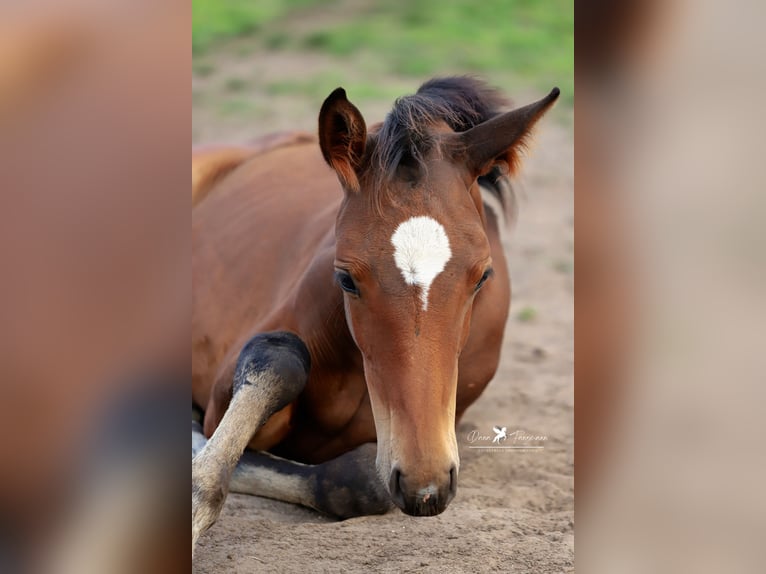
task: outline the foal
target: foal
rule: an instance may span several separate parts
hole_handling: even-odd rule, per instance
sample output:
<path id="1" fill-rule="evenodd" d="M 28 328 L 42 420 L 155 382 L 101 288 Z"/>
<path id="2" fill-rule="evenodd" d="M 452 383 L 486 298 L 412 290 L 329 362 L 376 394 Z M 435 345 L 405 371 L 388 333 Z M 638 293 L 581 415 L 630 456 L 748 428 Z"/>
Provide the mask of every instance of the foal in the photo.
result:
<path id="1" fill-rule="evenodd" d="M 363 117 L 340 87 L 325 100 L 319 115 L 319 146 L 302 136 L 250 154 L 243 148 L 197 156 L 193 170 L 214 174 L 217 161 L 226 168 L 205 189 L 192 213 L 194 244 L 193 274 L 194 290 L 192 357 L 194 402 L 204 413 L 204 432 L 193 422 L 193 541 L 217 519 L 229 489 L 298 503 L 341 518 L 385 512 L 393 504 L 414 517 L 440 514 L 456 494 L 459 464 L 455 425 L 466 408 L 476 399 L 496 372 L 510 299 L 510 283 L 499 233 L 505 222 L 502 207 L 508 174 L 514 173 L 530 129 L 558 98 L 558 88 L 536 103 L 501 114 L 504 98 L 475 78 L 457 77 L 430 80 L 415 95 L 399 98 L 384 122 L 368 131 Z"/>

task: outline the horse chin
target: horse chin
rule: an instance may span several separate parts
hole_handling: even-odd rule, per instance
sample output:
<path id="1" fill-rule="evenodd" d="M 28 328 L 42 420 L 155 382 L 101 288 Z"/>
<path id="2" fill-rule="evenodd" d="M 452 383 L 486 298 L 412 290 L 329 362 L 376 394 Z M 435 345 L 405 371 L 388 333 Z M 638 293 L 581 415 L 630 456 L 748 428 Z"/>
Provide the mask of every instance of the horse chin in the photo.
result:
<path id="1" fill-rule="evenodd" d="M 396 500 L 393 502 L 406 514 L 415 517 L 427 517 L 436 516 L 444 512 L 449 505 L 452 497 L 451 496 L 447 499 L 422 502 L 419 498 L 410 499 L 401 504 Z"/>

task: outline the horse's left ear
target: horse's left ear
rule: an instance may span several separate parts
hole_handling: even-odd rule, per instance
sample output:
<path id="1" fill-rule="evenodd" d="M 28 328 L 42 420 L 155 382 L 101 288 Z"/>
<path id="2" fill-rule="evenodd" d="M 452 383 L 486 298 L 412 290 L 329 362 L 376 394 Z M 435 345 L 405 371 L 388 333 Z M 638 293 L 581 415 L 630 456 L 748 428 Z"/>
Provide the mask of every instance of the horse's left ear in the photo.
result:
<path id="1" fill-rule="evenodd" d="M 458 144 L 457 149 L 474 177 L 487 173 L 497 161 L 507 162 L 510 173 L 515 173 L 519 165 L 521 153 L 525 146 L 532 128 L 539 118 L 543 116 L 558 98 L 560 92 L 559 88 L 554 88 L 547 96 L 536 102 L 500 115 L 461 133 L 455 135 Z"/>
<path id="2" fill-rule="evenodd" d="M 357 173 L 364 155 L 367 135 L 365 122 L 360 112 L 352 103 L 347 100 L 345 90 L 339 87 L 330 94 L 322 105 L 319 116 L 319 143 L 324 157 L 327 162 L 335 171 L 344 187 L 352 191 L 359 191 L 359 182 Z"/>

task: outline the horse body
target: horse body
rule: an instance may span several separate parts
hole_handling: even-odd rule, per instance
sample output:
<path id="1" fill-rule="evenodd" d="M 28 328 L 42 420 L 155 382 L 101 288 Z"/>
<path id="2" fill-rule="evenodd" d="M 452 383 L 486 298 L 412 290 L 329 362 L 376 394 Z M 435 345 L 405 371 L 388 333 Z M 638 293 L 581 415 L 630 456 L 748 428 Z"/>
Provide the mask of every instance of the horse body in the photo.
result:
<path id="1" fill-rule="evenodd" d="M 278 330 L 296 332 L 306 343 L 312 355 L 312 371 L 301 397 L 272 418 L 249 442 L 250 449 L 273 451 L 281 456 L 306 463 L 322 463 L 375 438 L 375 428 L 360 352 L 355 345 L 344 316 L 342 292 L 333 285 L 333 262 L 336 253 L 335 224 L 343 195 L 334 173 L 326 166 L 315 141 L 277 148 L 242 161 L 193 212 L 194 253 L 193 266 L 194 297 L 192 321 L 193 353 L 193 401 L 205 410 L 205 434 L 210 437 L 223 416 L 231 397 L 234 366 L 241 348 L 255 333 Z M 492 254 L 495 279 L 475 299 L 471 332 L 460 359 L 456 402 L 458 418 L 481 393 L 496 371 L 510 296 L 510 283 L 498 229 L 503 223 L 490 214 L 486 229 Z M 241 148 L 233 153 L 245 156 Z"/>
<path id="2" fill-rule="evenodd" d="M 510 300 L 510 281 L 500 236 L 505 217 L 484 207 L 497 203 L 508 172 L 513 173 L 531 128 L 559 97 L 557 89 L 535 103 L 502 114 L 505 99 L 473 77 L 431 79 L 415 95 L 398 99 L 386 120 L 369 131 L 361 114 L 339 87 L 325 101 L 319 113 L 318 144 L 290 137 L 257 143 L 250 151 L 233 148 L 193 155 L 193 296 L 192 341 L 193 402 L 204 411 L 204 439 L 193 425 L 192 500 L 193 542 L 217 517 L 229 488 L 306 505 L 339 517 L 385 512 L 393 504 L 412 516 L 441 514 L 456 494 L 459 462 L 455 425 L 467 407 L 479 396 L 497 369 Z"/>

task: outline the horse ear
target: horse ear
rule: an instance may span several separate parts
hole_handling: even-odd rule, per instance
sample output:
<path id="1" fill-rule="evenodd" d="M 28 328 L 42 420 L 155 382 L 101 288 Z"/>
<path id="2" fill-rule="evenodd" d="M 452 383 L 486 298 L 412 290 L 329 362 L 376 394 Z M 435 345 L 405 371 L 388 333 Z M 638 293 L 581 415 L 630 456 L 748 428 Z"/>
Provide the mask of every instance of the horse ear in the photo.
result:
<path id="1" fill-rule="evenodd" d="M 327 162 L 336 172 L 342 184 L 348 189 L 355 191 L 359 191 L 359 183 L 357 171 L 361 164 L 365 149 L 367 133 L 365 121 L 357 108 L 347 100 L 345 90 L 339 87 L 331 93 L 323 103 L 319 116 L 319 143 L 324 157 Z"/>
<path id="2" fill-rule="evenodd" d="M 456 134 L 460 153 L 474 177 L 487 173 L 497 161 L 507 162 L 510 173 L 515 173 L 519 167 L 521 154 L 527 144 L 532 127 L 556 101 L 560 92 L 559 88 L 554 88 L 547 96 L 536 102 L 500 115 L 463 132 Z"/>

